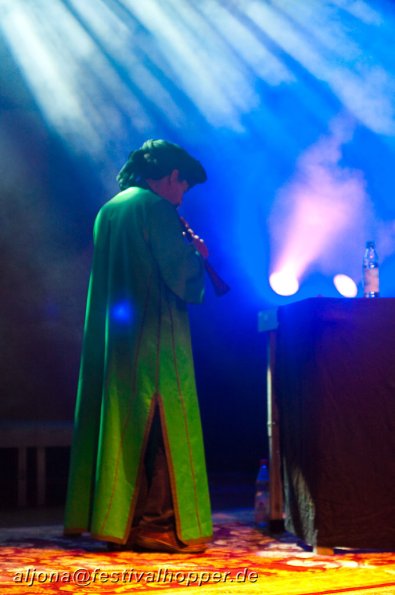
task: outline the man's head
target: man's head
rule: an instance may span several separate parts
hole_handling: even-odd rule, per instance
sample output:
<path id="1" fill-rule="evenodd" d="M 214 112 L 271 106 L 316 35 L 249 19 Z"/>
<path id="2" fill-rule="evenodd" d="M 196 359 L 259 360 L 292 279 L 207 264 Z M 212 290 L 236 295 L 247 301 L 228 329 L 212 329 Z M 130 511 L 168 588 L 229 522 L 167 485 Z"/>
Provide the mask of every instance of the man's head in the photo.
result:
<path id="1" fill-rule="evenodd" d="M 179 204 L 185 191 L 197 184 L 205 182 L 207 178 L 206 172 L 200 162 L 179 146 L 164 140 L 147 140 L 140 149 L 132 152 L 116 178 L 122 191 L 131 186 L 139 186 L 145 188 L 150 188 L 174 204 Z"/>
<path id="2" fill-rule="evenodd" d="M 173 205 L 178 206 L 182 203 L 183 197 L 185 193 L 189 188 L 187 180 L 181 178 L 179 170 L 173 169 L 170 174 L 164 176 L 159 179 L 147 178 L 146 181 L 149 188 L 154 192 L 167 200 Z"/>

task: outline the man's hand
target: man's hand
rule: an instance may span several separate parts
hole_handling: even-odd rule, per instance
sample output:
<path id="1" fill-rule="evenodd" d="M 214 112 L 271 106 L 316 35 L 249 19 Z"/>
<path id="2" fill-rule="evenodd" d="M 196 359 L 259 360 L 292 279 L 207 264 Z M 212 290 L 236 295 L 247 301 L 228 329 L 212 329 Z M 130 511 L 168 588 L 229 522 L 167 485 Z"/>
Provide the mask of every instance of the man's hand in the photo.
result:
<path id="1" fill-rule="evenodd" d="M 196 235 L 192 235 L 192 242 L 194 246 L 196 249 L 204 259 L 207 259 L 209 255 L 209 251 L 203 239 Z"/>
<path id="2" fill-rule="evenodd" d="M 191 241 L 196 249 L 204 259 L 207 259 L 209 255 L 209 252 L 204 240 L 194 233 L 193 229 L 190 227 L 188 222 L 184 218 L 180 216 L 180 220 L 184 227 L 183 236 L 188 237 L 189 241 Z"/>

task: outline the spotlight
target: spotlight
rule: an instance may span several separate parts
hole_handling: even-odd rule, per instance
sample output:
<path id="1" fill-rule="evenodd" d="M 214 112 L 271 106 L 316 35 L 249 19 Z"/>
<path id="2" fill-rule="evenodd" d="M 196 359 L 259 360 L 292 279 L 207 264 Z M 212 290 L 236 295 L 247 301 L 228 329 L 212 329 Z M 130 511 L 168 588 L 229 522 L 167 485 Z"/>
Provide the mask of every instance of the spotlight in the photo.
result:
<path id="1" fill-rule="evenodd" d="M 282 271 L 275 272 L 270 275 L 269 280 L 270 285 L 274 292 L 280 295 L 285 296 L 289 296 L 295 294 L 299 289 L 299 283 L 296 277 L 291 273 L 284 270 Z"/>
<path id="2" fill-rule="evenodd" d="M 355 282 L 349 276 L 342 274 L 338 274 L 333 277 L 333 282 L 336 288 L 341 295 L 345 297 L 351 298 L 357 296 L 357 286 Z"/>

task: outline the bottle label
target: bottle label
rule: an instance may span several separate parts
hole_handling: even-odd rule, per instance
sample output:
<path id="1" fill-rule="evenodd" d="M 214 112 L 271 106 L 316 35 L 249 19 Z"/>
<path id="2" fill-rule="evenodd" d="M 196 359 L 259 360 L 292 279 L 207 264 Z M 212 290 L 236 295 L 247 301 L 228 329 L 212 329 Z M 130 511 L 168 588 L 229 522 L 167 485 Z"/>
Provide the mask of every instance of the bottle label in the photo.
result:
<path id="1" fill-rule="evenodd" d="M 379 293 L 379 271 L 378 266 L 374 268 L 368 268 L 364 270 L 364 293 L 367 294 L 375 293 Z"/>

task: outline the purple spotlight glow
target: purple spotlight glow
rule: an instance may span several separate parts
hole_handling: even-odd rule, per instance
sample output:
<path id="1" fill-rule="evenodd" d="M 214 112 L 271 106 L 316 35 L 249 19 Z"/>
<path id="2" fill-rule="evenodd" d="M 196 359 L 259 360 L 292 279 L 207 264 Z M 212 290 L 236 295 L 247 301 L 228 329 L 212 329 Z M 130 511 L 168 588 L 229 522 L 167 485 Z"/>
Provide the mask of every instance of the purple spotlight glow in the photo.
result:
<path id="1" fill-rule="evenodd" d="M 269 280 L 270 285 L 274 292 L 282 296 L 289 296 L 295 294 L 299 289 L 299 284 L 298 280 L 294 274 L 289 271 L 284 270 L 275 272 L 270 275 Z"/>
<path id="2" fill-rule="evenodd" d="M 270 220 L 274 269 L 279 270 L 287 269 L 291 266 L 296 277 L 300 278 L 312 264 L 324 272 L 335 273 L 331 269 L 332 263 L 347 256 L 346 266 L 352 270 L 355 250 L 362 244 L 366 222 L 371 211 L 369 198 L 366 192 L 363 172 L 345 167 L 342 163 L 342 148 L 352 139 L 355 123 L 346 117 L 338 117 L 331 122 L 328 135 L 321 138 L 307 149 L 299 158 L 293 178 L 279 191 Z M 351 246 L 352 250 L 344 250 L 347 244 Z"/>
<path id="3" fill-rule="evenodd" d="M 356 297 L 357 293 L 357 286 L 353 279 L 346 275 L 342 274 L 338 274 L 333 277 L 333 282 L 336 288 L 341 295 L 349 298 Z"/>

